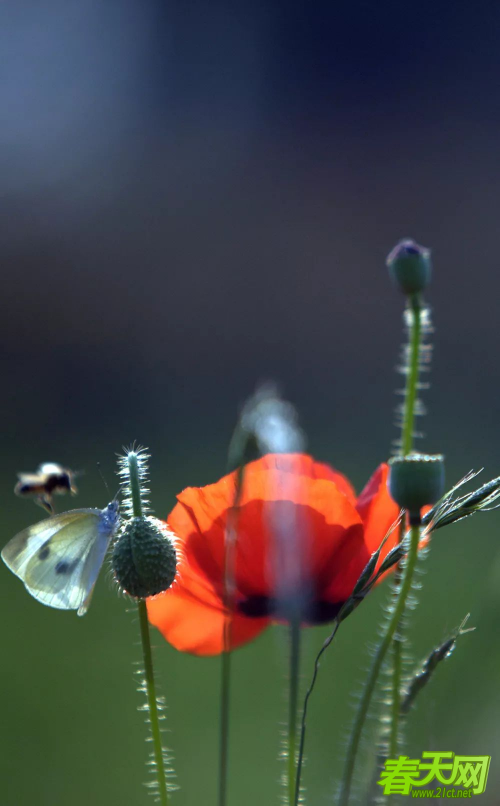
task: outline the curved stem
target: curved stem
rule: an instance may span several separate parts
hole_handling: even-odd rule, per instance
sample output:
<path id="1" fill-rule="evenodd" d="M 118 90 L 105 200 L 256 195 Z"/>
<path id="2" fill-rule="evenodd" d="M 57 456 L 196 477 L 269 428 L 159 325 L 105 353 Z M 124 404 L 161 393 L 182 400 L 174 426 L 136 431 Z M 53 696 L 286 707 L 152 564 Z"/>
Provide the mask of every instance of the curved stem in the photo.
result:
<path id="1" fill-rule="evenodd" d="M 307 722 L 308 703 L 316 682 L 320 664 L 321 657 L 332 642 L 340 625 L 340 622 L 337 617 L 332 632 L 328 637 L 321 648 L 316 658 L 311 682 L 305 696 L 302 714 L 300 740 L 297 765 L 297 770 L 295 792 L 295 797 L 293 802 L 293 806 L 299 806 L 301 774 L 302 770 L 306 732 Z"/>
<path id="2" fill-rule="evenodd" d="M 159 792 L 159 801 L 162 806 L 168 806 L 168 793 L 166 781 L 165 768 L 160 726 L 153 665 L 147 609 L 145 600 L 138 600 L 138 606 L 145 675 L 145 681 L 154 754 Z"/>
<path id="3" fill-rule="evenodd" d="M 349 741 L 346 760 L 339 801 L 339 806 L 347 806 L 349 799 L 355 763 L 363 726 L 367 716 L 368 710 L 382 664 L 389 649 L 405 609 L 407 599 L 411 589 L 413 575 L 418 555 L 418 548 L 420 536 L 420 523 L 411 525 L 410 534 L 410 548 L 406 558 L 404 572 L 401 587 L 393 613 L 382 640 L 376 651 L 362 695 Z"/>
<path id="4" fill-rule="evenodd" d="M 296 802 L 296 785 L 298 794 L 299 781 L 295 781 L 297 739 L 297 717 L 299 686 L 300 637 L 300 622 L 299 618 L 293 618 L 290 624 L 290 663 L 289 686 L 289 709 L 288 726 L 287 749 L 287 780 L 288 804 L 291 806 Z"/>

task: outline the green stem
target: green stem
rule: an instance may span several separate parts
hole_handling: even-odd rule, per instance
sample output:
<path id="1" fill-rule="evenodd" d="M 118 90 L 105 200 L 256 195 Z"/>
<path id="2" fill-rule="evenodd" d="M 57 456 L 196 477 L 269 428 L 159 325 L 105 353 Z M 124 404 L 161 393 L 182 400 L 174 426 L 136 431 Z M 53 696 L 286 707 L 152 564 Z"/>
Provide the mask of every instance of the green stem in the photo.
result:
<path id="1" fill-rule="evenodd" d="M 127 459 L 129 467 L 129 484 L 132 502 L 132 508 L 134 517 L 142 517 L 143 513 L 140 482 L 140 478 L 137 454 L 133 451 L 130 451 L 127 456 Z"/>
<path id="2" fill-rule="evenodd" d="M 395 758 L 398 752 L 399 736 L 399 725 L 402 675 L 402 637 L 396 633 L 393 640 L 392 651 L 392 662 L 391 701 L 391 719 L 389 740 L 388 753 L 388 758 Z"/>
<path id="3" fill-rule="evenodd" d="M 138 606 L 145 675 L 145 680 L 150 722 L 157 776 L 159 799 L 161 806 L 168 806 L 169 801 L 166 781 L 165 768 L 160 726 L 153 665 L 147 609 L 145 600 L 138 600 Z"/>
<path id="4" fill-rule="evenodd" d="M 297 737 L 297 713 L 298 707 L 299 685 L 300 645 L 300 618 L 293 617 L 290 624 L 289 631 L 290 642 L 289 697 L 288 733 L 287 750 L 287 784 L 288 802 L 289 806 L 295 803 L 299 793 L 294 788 L 299 786 L 299 781 L 295 781 L 296 765 Z"/>
<path id="5" fill-rule="evenodd" d="M 420 356 L 422 333 L 421 313 L 422 309 L 420 296 L 418 294 L 409 298 L 409 308 L 411 313 L 408 370 L 406 378 L 405 396 L 401 440 L 401 452 L 404 457 L 410 454 L 413 449 L 415 413 L 418 391 Z M 390 758 L 395 758 L 398 752 L 401 691 L 403 666 L 402 657 L 402 652 L 404 640 L 402 622 L 395 633 L 392 646 L 391 705 L 389 739 L 388 749 Z M 401 583 L 401 571 L 398 566 L 395 573 L 396 596 Z M 404 538 L 405 520 L 403 518 L 400 529 L 400 541 Z"/>
<path id="6" fill-rule="evenodd" d="M 402 429 L 401 450 L 402 455 L 406 456 L 412 451 L 413 445 L 415 412 L 418 390 L 419 366 L 422 331 L 421 322 L 421 301 L 419 295 L 415 295 L 409 298 L 409 308 L 411 312 L 410 335 L 410 352 L 406 379 L 405 398 Z"/>
<path id="7" fill-rule="evenodd" d="M 388 757 L 393 759 L 397 755 L 399 740 L 399 731 L 400 709 L 401 691 L 403 664 L 402 655 L 404 639 L 402 633 L 403 622 L 400 622 L 394 636 L 392 646 L 391 707 L 390 718 L 389 741 L 388 745 L 389 753 Z M 392 595 L 396 600 L 401 587 L 402 577 L 402 568 L 400 563 L 395 569 L 394 588 Z M 404 539 L 406 519 L 407 518 L 403 517 L 399 529 L 399 544 Z"/>
<path id="8" fill-rule="evenodd" d="M 164 759 L 154 673 L 147 608 L 145 600 L 140 598 L 138 605 L 141 638 L 143 657 L 146 692 L 157 779 L 160 806 L 168 806 L 169 801 L 166 780 Z M 133 517 L 142 517 L 143 511 L 140 482 L 140 476 L 137 453 L 130 451 L 127 457 L 129 469 L 129 484 L 132 502 Z"/>
<path id="9" fill-rule="evenodd" d="M 218 802 L 219 806 L 225 806 L 227 799 L 228 756 L 229 732 L 230 698 L 231 666 L 231 655 L 230 651 L 223 651 L 221 661 L 221 682 L 220 705 L 220 742 L 219 765 L 219 783 Z"/>
<path id="10" fill-rule="evenodd" d="M 235 564 L 235 556 L 237 536 L 236 529 L 237 515 L 243 488 L 244 466 L 240 465 L 237 470 L 235 495 L 232 508 L 228 514 L 225 537 L 224 564 L 223 578 L 224 582 L 224 604 L 223 649 L 221 660 L 221 682 L 219 712 L 220 716 L 220 734 L 218 806 L 227 806 L 227 796 L 230 705 L 231 662 L 231 638 L 232 616 L 234 609 Z"/>
<path id="11" fill-rule="evenodd" d="M 339 806 L 347 806 L 349 799 L 356 758 L 362 731 L 367 715 L 370 703 L 382 664 L 389 649 L 405 609 L 408 596 L 410 592 L 417 558 L 420 535 L 420 523 L 410 527 L 410 547 L 406 559 L 402 582 L 397 601 L 392 615 L 383 638 L 376 651 L 363 692 L 348 745 L 346 762 L 341 787 Z"/>

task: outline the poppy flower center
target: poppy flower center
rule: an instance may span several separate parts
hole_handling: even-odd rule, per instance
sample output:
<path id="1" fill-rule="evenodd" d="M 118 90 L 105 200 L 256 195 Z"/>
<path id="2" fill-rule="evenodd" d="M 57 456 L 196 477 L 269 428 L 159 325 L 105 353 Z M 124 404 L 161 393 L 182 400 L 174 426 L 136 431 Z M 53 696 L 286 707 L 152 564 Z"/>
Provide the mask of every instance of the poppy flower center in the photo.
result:
<path id="1" fill-rule="evenodd" d="M 290 621 L 290 613 L 297 612 L 301 622 L 308 625 L 318 625 L 332 621 L 341 609 L 343 602 L 334 603 L 323 601 L 307 596 L 302 596 L 300 601 L 295 597 L 286 600 L 260 595 L 252 595 L 240 600 L 236 606 L 237 612 L 248 617 L 255 618 L 269 617 L 278 621 Z"/>

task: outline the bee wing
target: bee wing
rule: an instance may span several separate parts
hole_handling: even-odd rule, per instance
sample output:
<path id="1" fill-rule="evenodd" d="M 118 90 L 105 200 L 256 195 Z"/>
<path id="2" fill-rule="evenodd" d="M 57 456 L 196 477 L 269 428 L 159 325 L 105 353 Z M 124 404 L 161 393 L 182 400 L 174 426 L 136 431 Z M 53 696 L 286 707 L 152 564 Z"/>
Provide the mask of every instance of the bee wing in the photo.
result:
<path id="1" fill-rule="evenodd" d="M 2 553 L 2 557 L 10 569 L 22 579 L 29 593 L 42 603 L 55 608 L 81 610 L 85 612 L 113 530 L 103 524 L 102 511 L 98 509 L 80 509 L 57 515 L 21 532 L 9 542 Z"/>
<path id="2" fill-rule="evenodd" d="M 60 465 L 56 463 L 48 462 L 50 463 L 45 463 L 41 465 L 38 469 L 38 474 L 45 475 L 59 475 L 64 472 L 66 472 L 64 468 Z"/>
<path id="3" fill-rule="evenodd" d="M 21 472 L 16 474 L 19 480 L 18 484 L 38 485 L 43 482 L 43 476 L 39 473 L 27 473 Z"/>

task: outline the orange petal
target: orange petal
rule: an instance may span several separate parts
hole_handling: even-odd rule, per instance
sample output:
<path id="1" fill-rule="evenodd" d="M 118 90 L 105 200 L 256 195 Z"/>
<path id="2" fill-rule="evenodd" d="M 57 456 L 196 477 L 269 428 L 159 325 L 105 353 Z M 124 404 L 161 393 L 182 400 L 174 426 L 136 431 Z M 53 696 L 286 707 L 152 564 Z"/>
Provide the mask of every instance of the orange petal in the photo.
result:
<path id="1" fill-rule="evenodd" d="M 304 476 L 314 479 L 322 479 L 334 482 L 339 490 L 353 503 L 357 500 L 354 489 L 346 477 L 335 469 L 324 463 L 316 461 L 307 454 L 267 454 L 257 461 L 261 464 L 259 469 L 278 469 L 282 472 L 286 472 Z"/>
<path id="2" fill-rule="evenodd" d="M 177 649 L 199 655 L 220 654 L 224 648 L 224 627 L 225 623 L 222 580 L 224 529 L 217 523 L 204 534 L 200 531 L 192 511 L 183 504 L 177 503 L 167 522 L 178 538 L 180 559 L 178 570 L 178 577 L 172 588 L 164 593 L 147 600 L 149 621 L 157 627 L 166 639 Z M 236 648 L 256 637 L 269 623 L 268 618 L 252 618 L 234 613 L 231 625 L 231 649 Z M 203 520 L 203 495 L 200 519 Z"/>
<path id="3" fill-rule="evenodd" d="M 350 537 L 350 553 L 360 553 L 365 563 L 368 555 L 363 547 L 361 521 L 346 495 L 339 491 L 335 483 L 309 474 L 315 465 L 310 458 L 299 455 L 269 455 L 248 465 L 244 475 L 243 490 L 237 515 L 236 583 L 238 591 L 245 596 L 272 596 L 279 581 L 276 576 L 277 569 L 292 562 L 302 576 L 323 587 L 330 587 L 332 574 L 339 583 L 334 555 L 346 538 L 346 530 L 355 525 L 359 526 Z M 224 540 L 228 511 L 234 500 L 234 477 L 226 477 L 217 484 L 200 489 L 191 488 L 180 494 L 179 499 L 192 521 L 190 533 L 184 545 L 191 569 L 209 580 L 213 588 L 222 599 L 223 592 Z M 169 519 L 170 527 L 179 535 L 186 535 L 185 526 L 179 530 L 177 506 Z M 283 536 L 280 555 L 279 538 L 280 529 L 288 531 Z M 345 589 L 350 585 L 347 578 L 340 586 Z M 291 579 L 284 586 L 289 588 L 295 580 Z"/>
<path id="4" fill-rule="evenodd" d="M 185 589 L 177 585 L 164 593 L 147 600 L 147 605 L 149 620 L 176 649 L 202 656 L 220 654 L 224 648 L 223 638 L 224 634 L 224 611 L 222 607 L 212 607 L 201 601 Z M 231 627 L 231 648 L 234 649 L 254 639 L 271 623 L 268 618 L 250 618 L 237 614 L 233 616 Z"/>
<path id="5" fill-rule="evenodd" d="M 307 533 L 302 542 L 306 550 L 300 560 L 314 578 L 324 570 L 324 564 L 336 549 L 347 528 L 360 521 L 350 501 L 352 495 L 343 477 L 321 464 L 302 454 L 269 454 L 246 466 L 243 483 L 243 490 L 237 515 L 237 542 L 236 579 L 238 588 L 246 595 L 270 595 L 272 584 L 270 573 L 272 534 L 277 515 L 268 506 L 272 501 L 292 502 L 287 520 L 296 519 L 294 533 L 300 529 Z M 235 502 L 235 473 L 222 478 L 219 482 L 200 488 L 187 488 L 178 497 L 179 503 L 168 518 L 170 527 L 180 538 L 189 563 L 187 586 L 195 575 L 199 584 L 204 579 L 207 587 L 223 598 L 224 539 L 228 512 Z M 319 516 L 309 523 L 308 508 Z M 291 551 L 295 533 L 289 537 Z M 343 489 L 340 493 L 337 484 L 343 481 Z M 321 528 L 328 527 L 323 535 Z"/>
<path id="6" fill-rule="evenodd" d="M 320 601 L 337 602 L 347 598 L 368 558 L 361 519 L 354 506 L 354 494 L 348 482 L 340 474 L 302 454 L 270 454 L 246 466 L 237 518 L 236 571 L 236 607 L 254 597 L 271 600 L 279 594 L 303 589 Z M 177 583 L 171 591 L 148 601 L 149 618 L 175 647 L 198 654 L 212 654 L 222 651 L 224 616 L 224 546 L 228 515 L 234 505 L 236 477 L 235 472 L 204 488 L 188 488 L 181 493 L 168 521 L 170 527 L 178 537 L 182 555 Z M 269 618 L 251 618 L 238 613 L 234 616 L 233 647 L 254 638 L 269 622 Z"/>
<path id="7" fill-rule="evenodd" d="M 400 509 L 390 496 L 387 484 L 389 469 L 388 465 L 384 463 L 379 466 L 359 496 L 356 507 L 363 521 L 365 529 L 365 542 L 369 552 L 372 553 L 377 550 L 386 534 L 398 518 Z M 387 554 L 399 541 L 399 531 L 396 527 L 387 541 L 381 553 L 379 565 Z"/>

